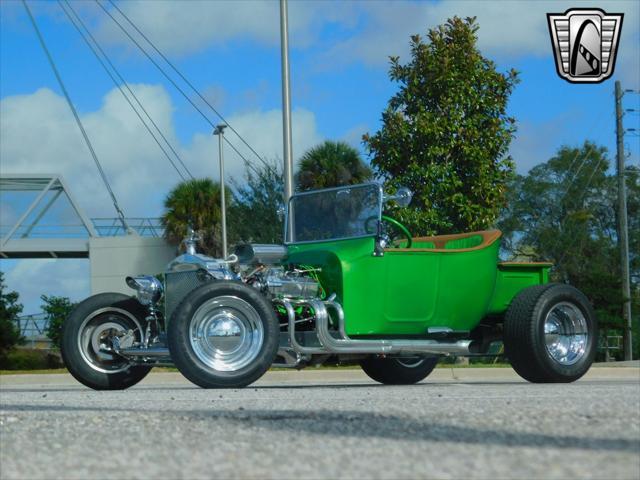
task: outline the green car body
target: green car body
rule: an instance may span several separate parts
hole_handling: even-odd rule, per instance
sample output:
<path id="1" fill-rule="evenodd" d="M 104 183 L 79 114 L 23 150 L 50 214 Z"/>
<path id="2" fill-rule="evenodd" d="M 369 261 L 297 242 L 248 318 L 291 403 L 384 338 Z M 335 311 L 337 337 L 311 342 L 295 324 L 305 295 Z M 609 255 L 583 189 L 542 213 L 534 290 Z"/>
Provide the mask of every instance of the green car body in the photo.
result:
<path id="1" fill-rule="evenodd" d="M 474 232 L 446 242 L 442 248 L 437 248 L 430 242 L 414 242 L 411 249 L 387 248 L 381 256 L 373 256 L 375 238 L 370 237 L 289 245 L 287 262 L 317 266 L 321 271 L 319 276 L 324 289 L 335 293 L 344 310 L 346 334 L 353 337 L 416 336 L 426 335 L 430 329 L 447 328 L 453 331 L 472 331 L 485 317 L 503 315 L 514 297 L 526 287 L 547 283 L 551 264 L 502 263 L 498 260 L 500 233 L 495 231 L 488 243 L 477 248 L 483 232 Z"/>

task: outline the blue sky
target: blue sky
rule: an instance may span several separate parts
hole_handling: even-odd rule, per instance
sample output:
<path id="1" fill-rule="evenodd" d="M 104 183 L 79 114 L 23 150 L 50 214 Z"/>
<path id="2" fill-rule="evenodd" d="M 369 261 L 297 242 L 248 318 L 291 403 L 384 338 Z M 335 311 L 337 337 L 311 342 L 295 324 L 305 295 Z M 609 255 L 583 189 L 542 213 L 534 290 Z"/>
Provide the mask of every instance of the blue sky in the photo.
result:
<path id="1" fill-rule="evenodd" d="M 613 83 L 618 78 L 625 88 L 640 89 L 640 1 L 561 2 L 491 1 L 389 2 L 289 1 L 294 150 L 294 158 L 324 139 L 344 140 L 361 149 L 361 134 L 379 129 L 381 112 L 397 87 L 387 78 L 388 54 L 407 58 L 409 34 L 422 33 L 453 15 L 478 16 L 480 49 L 502 69 L 517 68 L 521 81 L 512 95 L 508 111 L 518 120 L 518 134 L 510 149 L 520 173 L 547 159 L 563 144 L 576 145 L 589 138 L 614 150 Z M 119 2 L 120 6 L 264 157 L 281 158 L 281 103 L 278 1 L 241 2 L 148 0 Z M 63 173 L 78 200 L 90 217 L 115 215 L 21 4 L 12 0 L 0 2 L 0 168 L 1 172 Z M 31 7 L 127 216 L 159 216 L 163 195 L 179 180 L 55 2 L 29 1 Z M 209 126 L 93 2 L 73 2 L 73 5 L 196 176 L 217 174 L 217 144 Z M 571 85 L 556 75 L 545 14 L 575 7 L 599 7 L 609 12 L 623 12 L 625 16 L 615 74 L 610 80 L 598 85 Z M 7 273 L 8 286 L 21 292 L 29 311 L 36 311 L 40 293 L 68 295 L 77 300 L 88 294 L 88 268 L 85 261 L 19 261 L 2 261 L 0 268 Z M 228 153 L 230 175 L 240 178 L 244 172 L 240 159 Z M 19 214 L 19 204 L 2 206 L 3 225 Z M 53 287 L 32 281 L 47 272 L 62 279 Z M 631 161 L 638 163 L 638 138 L 626 139 Z M 625 97 L 626 108 L 640 109 L 639 95 Z M 637 113 L 626 116 L 627 127 L 640 128 Z M 228 137 L 248 158 L 251 154 L 232 135 Z M 85 278 L 83 282 L 64 282 L 73 275 Z"/>

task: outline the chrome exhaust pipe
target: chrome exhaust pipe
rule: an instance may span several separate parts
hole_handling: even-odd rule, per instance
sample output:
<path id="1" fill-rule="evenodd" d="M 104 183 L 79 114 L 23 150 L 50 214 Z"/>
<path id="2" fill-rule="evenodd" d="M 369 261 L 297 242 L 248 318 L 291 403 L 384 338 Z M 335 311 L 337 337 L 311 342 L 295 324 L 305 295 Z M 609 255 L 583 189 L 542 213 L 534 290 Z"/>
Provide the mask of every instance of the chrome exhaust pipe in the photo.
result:
<path id="1" fill-rule="evenodd" d="M 128 348 L 114 351 L 121 356 L 128 357 L 151 357 L 156 358 L 161 357 L 165 357 L 169 358 L 170 354 L 169 349 L 165 347 L 154 347 L 145 349 L 141 348 Z"/>
<path id="2" fill-rule="evenodd" d="M 469 355 L 471 340 L 462 340 L 454 342 L 442 342 L 434 340 L 370 340 L 350 339 L 346 333 L 344 321 L 344 312 L 340 304 L 332 300 L 309 300 L 295 301 L 296 305 L 305 304 L 314 309 L 316 320 L 316 333 L 322 347 L 306 347 L 299 344 L 295 336 L 295 312 L 293 308 L 292 300 L 282 299 L 280 301 L 287 311 L 290 346 L 299 353 L 314 354 L 377 354 L 381 355 L 400 354 Z M 328 308 L 333 309 L 338 319 L 338 329 L 340 338 L 334 338 L 329 331 L 329 317 Z"/>
<path id="3" fill-rule="evenodd" d="M 343 309 L 337 302 L 331 301 L 319 302 L 321 309 L 321 313 L 318 323 L 318 335 L 321 342 L 324 346 L 340 353 L 363 353 L 386 354 L 414 354 L 419 353 L 455 355 L 470 354 L 469 347 L 472 340 L 462 340 L 454 342 L 441 342 L 434 340 L 355 340 L 348 337 L 345 330 Z M 339 331 L 342 338 L 338 339 L 332 337 L 328 329 L 328 320 L 329 316 L 327 306 L 334 310 L 338 318 Z"/>
<path id="4" fill-rule="evenodd" d="M 287 299 L 279 299 L 279 301 L 284 307 L 287 313 L 288 321 L 288 326 L 289 340 L 292 348 L 296 351 L 303 354 L 317 354 L 330 353 L 325 348 L 319 347 L 305 347 L 299 344 L 295 336 L 295 313 L 291 301 Z M 317 327 L 317 317 L 316 319 L 316 329 Z M 310 302 L 316 302 L 314 300 Z M 305 301 L 300 303 L 306 303 Z"/>

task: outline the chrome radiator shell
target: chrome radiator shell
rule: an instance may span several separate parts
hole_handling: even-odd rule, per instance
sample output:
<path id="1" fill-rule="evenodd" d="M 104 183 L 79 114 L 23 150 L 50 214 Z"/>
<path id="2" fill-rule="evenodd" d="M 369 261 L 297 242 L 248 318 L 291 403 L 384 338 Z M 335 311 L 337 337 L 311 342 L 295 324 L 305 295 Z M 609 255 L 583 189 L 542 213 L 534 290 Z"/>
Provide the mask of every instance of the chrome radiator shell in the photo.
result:
<path id="1" fill-rule="evenodd" d="M 165 318 L 167 322 L 171 321 L 172 316 L 179 305 L 188 294 L 196 288 L 206 283 L 206 279 L 196 271 L 186 271 L 182 272 L 167 272 L 165 275 L 165 294 L 164 298 L 165 304 Z"/>

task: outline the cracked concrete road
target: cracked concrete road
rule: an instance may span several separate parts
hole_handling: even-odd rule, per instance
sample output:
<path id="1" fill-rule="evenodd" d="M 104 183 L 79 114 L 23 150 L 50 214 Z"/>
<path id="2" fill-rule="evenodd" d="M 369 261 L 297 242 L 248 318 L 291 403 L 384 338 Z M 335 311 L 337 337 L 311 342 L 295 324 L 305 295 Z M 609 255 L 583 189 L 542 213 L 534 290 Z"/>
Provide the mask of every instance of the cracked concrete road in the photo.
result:
<path id="1" fill-rule="evenodd" d="M 640 367 L 593 368 L 584 379 L 569 385 L 534 385 L 523 382 L 511 369 L 437 369 L 424 383 L 406 388 L 375 385 L 360 370 L 310 370 L 299 372 L 272 371 L 251 387 L 241 390 L 205 390 L 192 386 L 177 373 L 153 373 L 139 385 L 127 391 L 97 392 L 84 388 L 67 375 L 0 376 L 0 479 L 65 479 L 328 478 L 559 478 L 640 479 Z"/>

